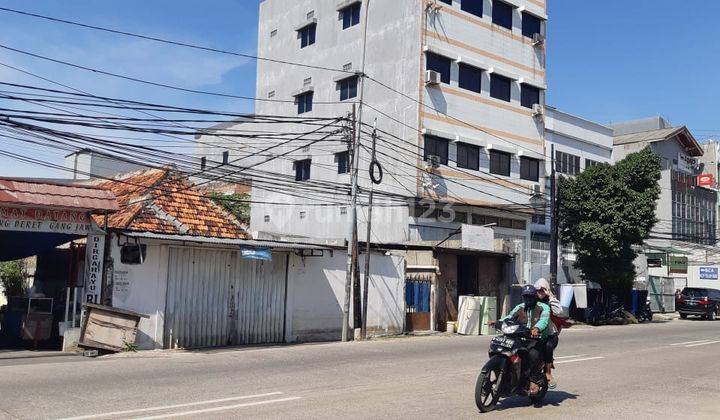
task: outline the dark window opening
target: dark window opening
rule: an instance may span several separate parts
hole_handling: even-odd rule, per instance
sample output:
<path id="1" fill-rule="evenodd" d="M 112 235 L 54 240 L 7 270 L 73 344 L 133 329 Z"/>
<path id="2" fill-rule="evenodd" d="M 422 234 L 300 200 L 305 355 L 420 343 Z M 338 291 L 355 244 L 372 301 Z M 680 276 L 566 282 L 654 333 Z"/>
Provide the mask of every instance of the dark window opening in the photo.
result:
<path id="1" fill-rule="evenodd" d="M 223 165 L 227 165 L 229 162 L 229 151 L 224 151 L 222 155 L 222 163 Z"/>
<path id="2" fill-rule="evenodd" d="M 441 82 L 446 84 L 450 84 L 451 63 L 450 59 L 431 52 L 426 52 L 426 69 L 438 72 L 441 76 Z"/>
<path id="3" fill-rule="evenodd" d="M 520 162 L 520 175 L 521 179 L 526 180 L 537 182 L 539 181 L 539 174 L 540 162 L 539 160 L 525 157 L 521 157 Z"/>
<path id="4" fill-rule="evenodd" d="M 572 175 L 576 175 L 581 172 L 580 165 L 580 157 L 572 154 L 556 151 L 555 162 L 555 167 L 556 171 L 563 174 Z"/>
<path id="5" fill-rule="evenodd" d="M 448 165 L 448 154 L 449 140 L 434 136 L 426 135 L 424 138 L 424 160 L 429 161 L 431 156 L 436 156 L 439 164 Z"/>
<path id="6" fill-rule="evenodd" d="M 483 4 L 484 0 L 463 0 L 461 4 L 461 10 L 462 10 L 479 17 L 482 17 L 483 13 Z"/>
<path id="7" fill-rule="evenodd" d="M 463 63 L 459 63 L 459 87 L 465 89 L 479 93 L 481 92 L 481 85 L 482 69 L 477 68 Z"/>
<path id="8" fill-rule="evenodd" d="M 121 263 L 129 265 L 137 265 L 141 264 L 145 261 L 146 257 L 146 244 L 126 244 L 121 247 Z"/>
<path id="9" fill-rule="evenodd" d="M 350 172 L 350 151 L 344 151 L 335 154 L 335 160 L 337 164 L 338 174 L 344 174 Z"/>
<path id="10" fill-rule="evenodd" d="M 310 179 L 311 159 L 307 159 L 294 162 L 295 174 L 295 181 L 304 181 Z"/>
<path id="11" fill-rule="evenodd" d="M 492 21 L 493 23 L 510 30 L 512 30 L 512 18 L 514 6 L 501 1 L 495 0 L 493 1 L 492 16 Z"/>
<path id="12" fill-rule="evenodd" d="M 206 169 L 207 163 L 207 158 L 205 157 L 201 157 L 201 163 L 200 161 L 201 166 L 201 170 L 204 171 Z"/>
<path id="13" fill-rule="evenodd" d="M 298 31 L 299 32 L 299 36 L 301 40 L 301 48 L 304 48 L 315 43 L 316 33 L 316 24 L 311 24 L 306 26 Z"/>
<path id="14" fill-rule="evenodd" d="M 343 30 L 359 24 L 360 20 L 361 3 L 356 3 L 341 10 L 343 23 Z"/>
<path id="15" fill-rule="evenodd" d="M 306 113 L 312 111 L 313 103 L 313 92 L 306 92 L 296 97 L 297 104 L 298 108 L 298 114 Z"/>
<path id="16" fill-rule="evenodd" d="M 344 79 L 338 82 L 338 87 L 340 91 L 340 100 L 343 101 L 353 98 L 357 97 L 358 89 L 358 77 L 349 77 L 351 78 Z"/>
<path id="17" fill-rule="evenodd" d="M 490 93 L 491 97 L 505 101 L 510 102 L 511 100 L 511 79 L 494 73 L 491 76 L 491 89 Z"/>
<path id="18" fill-rule="evenodd" d="M 451 5 L 452 4 L 452 0 L 438 0 L 440 1 L 447 4 Z"/>
<path id="19" fill-rule="evenodd" d="M 527 37 L 532 39 L 535 36 L 533 35 L 542 33 L 541 30 L 541 19 L 538 17 L 523 11 L 522 16 L 522 34 Z"/>
<path id="20" fill-rule="evenodd" d="M 540 89 L 536 87 L 526 84 L 521 84 L 521 106 L 532 109 L 535 104 L 540 104 Z"/>
<path id="21" fill-rule="evenodd" d="M 465 143 L 458 143 L 457 146 L 457 160 L 456 158 L 457 167 L 462 168 L 474 170 L 479 170 L 479 157 L 480 147 L 478 146 Z"/>
<path id="22" fill-rule="evenodd" d="M 503 152 L 495 150 L 490 150 L 490 173 L 498 175 L 506 176 L 510 176 L 511 157 L 510 153 Z"/>

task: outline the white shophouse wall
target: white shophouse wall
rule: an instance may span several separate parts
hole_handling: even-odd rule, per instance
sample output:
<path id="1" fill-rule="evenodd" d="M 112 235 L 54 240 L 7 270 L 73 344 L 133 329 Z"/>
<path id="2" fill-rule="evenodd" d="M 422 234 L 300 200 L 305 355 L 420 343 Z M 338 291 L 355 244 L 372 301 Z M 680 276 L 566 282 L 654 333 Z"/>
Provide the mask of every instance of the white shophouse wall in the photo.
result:
<path id="1" fill-rule="evenodd" d="M 285 334 L 285 341 L 320 341 L 340 339 L 345 282 L 346 252 L 325 250 L 323 257 L 301 257 L 294 253 L 289 257 Z M 112 237 L 111 253 L 114 263 L 114 273 L 125 272 L 129 287 L 121 287 L 116 283 L 113 293 L 113 306 L 148 315 L 149 319 L 142 318 L 136 343 L 142 349 L 163 348 L 163 335 L 167 285 L 169 248 L 176 243 L 144 239 L 140 242 L 147 245 L 146 259 L 141 265 L 129 265 L 120 263 L 120 249 L 117 238 Z M 368 329 L 375 333 L 401 333 L 404 327 L 405 311 L 404 293 L 405 275 L 405 259 L 401 256 L 374 253 L 371 262 L 371 279 L 369 294 Z M 274 253 L 274 258 L 286 259 L 283 253 Z M 364 253 L 361 257 L 361 270 L 364 265 Z M 220 251 L 224 248 L 212 246 Z"/>
<path id="2" fill-rule="evenodd" d="M 286 342 L 339 340 L 341 336 L 345 285 L 346 253 L 338 251 L 325 251 L 324 257 L 302 257 L 294 255 L 290 258 L 286 334 Z M 404 288 L 405 284 L 405 260 L 402 256 L 373 253 L 371 260 L 371 279 L 368 300 L 368 331 L 376 333 L 396 334 L 403 332 L 405 316 Z M 364 255 L 361 255 L 361 269 L 364 273 Z"/>

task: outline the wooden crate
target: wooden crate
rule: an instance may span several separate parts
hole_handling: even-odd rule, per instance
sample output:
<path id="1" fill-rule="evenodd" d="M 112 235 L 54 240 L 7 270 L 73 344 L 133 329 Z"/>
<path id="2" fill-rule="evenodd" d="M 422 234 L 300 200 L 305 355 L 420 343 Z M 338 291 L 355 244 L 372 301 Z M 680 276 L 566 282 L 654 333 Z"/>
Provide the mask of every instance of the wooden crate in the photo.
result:
<path id="1" fill-rule="evenodd" d="M 150 318 L 146 315 L 102 305 L 86 303 L 82 305 L 86 311 L 81 328 L 79 347 L 92 348 L 120 352 L 135 344 L 138 327 L 141 318 Z"/>

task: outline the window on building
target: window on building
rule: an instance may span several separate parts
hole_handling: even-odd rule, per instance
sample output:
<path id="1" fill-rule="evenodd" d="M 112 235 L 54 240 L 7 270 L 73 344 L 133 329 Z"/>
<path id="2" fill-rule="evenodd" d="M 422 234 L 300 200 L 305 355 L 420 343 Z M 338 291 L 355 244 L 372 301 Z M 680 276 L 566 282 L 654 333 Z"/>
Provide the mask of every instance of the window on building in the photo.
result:
<path id="1" fill-rule="evenodd" d="M 496 150 L 490 150 L 490 173 L 498 175 L 506 176 L 510 176 L 511 156 L 512 154 Z"/>
<path id="2" fill-rule="evenodd" d="M 462 168 L 474 170 L 479 170 L 479 157 L 480 147 L 475 145 L 459 142 L 457 145 L 457 157 L 456 161 L 457 167 Z"/>
<path id="3" fill-rule="evenodd" d="M 354 76 L 338 81 L 338 88 L 340 91 L 340 100 L 343 101 L 357 97 L 358 87 L 358 77 Z"/>
<path id="4" fill-rule="evenodd" d="M 539 182 L 539 174 L 540 162 L 539 160 L 526 157 L 520 157 L 520 175 L 521 179 L 530 181 Z"/>
<path id="5" fill-rule="evenodd" d="M 351 5 L 341 10 L 343 25 L 343 30 L 359 24 L 360 20 L 361 3 L 359 2 Z"/>
<path id="6" fill-rule="evenodd" d="M 431 52 L 426 52 L 426 69 L 435 71 L 441 74 L 441 82 L 448 84 L 450 83 L 451 63 L 451 59 L 442 56 Z"/>
<path id="7" fill-rule="evenodd" d="M 350 172 L 350 155 L 349 151 L 344 151 L 335 154 L 335 160 L 337 164 L 338 174 L 344 174 Z"/>
<path id="8" fill-rule="evenodd" d="M 541 23 L 542 22 L 540 18 L 527 12 L 522 12 L 522 34 L 529 38 L 533 38 L 535 34 L 541 34 Z"/>
<path id="9" fill-rule="evenodd" d="M 541 225 L 545 225 L 546 223 L 547 216 L 544 214 L 534 214 L 532 217 L 532 223 L 535 224 Z"/>
<path id="10" fill-rule="evenodd" d="M 311 163 L 311 159 L 307 159 L 294 162 L 295 176 L 295 181 L 302 181 L 309 180 L 310 178 Z"/>
<path id="11" fill-rule="evenodd" d="M 556 171 L 563 174 L 572 175 L 576 175 L 581 172 L 580 163 L 580 157 L 572 154 L 566 153 L 560 151 L 556 151 L 555 160 L 555 165 Z"/>
<path id="12" fill-rule="evenodd" d="M 229 151 L 224 151 L 222 155 L 222 163 L 223 165 L 227 165 L 229 162 Z"/>
<path id="13" fill-rule="evenodd" d="M 438 163 L 446 165 L 448 164 L 448 154 L 449 140 L 434 136 L 426 135 L 424 138 L 424 160 L 429 161 L 431 156 L 437 156 Z"/>
<path id="14" fill-rule="evenodd" d="M 201 167 L 201 171 L 204 171 L 206 169 L 207 163 L 207 158 L 205 157 L 201 157 L 201 163 L 200 161 Z"/>
<path id="15" fill-rule="evenodd" d="M 511 98 L 511 85 L 512 81 L 508 78 L 494 73 L 491 76 L 491 88 L 490 93 L 491 97 L 505 101 L 510 102 Z"/>
<path id="16" fill-rule="evenodd" d="M 476 16 L 481 17 L 483 16 L 483 4 L 484 0 L 463 0 L 461 4 L 461 10 L 465 11 Z"/>
<path id="17" fill-rule="evenodd" d="M 271 31 L 270 36 L 270 37 L 274 37 L 276 36 L 278 32 L 277 29 L 275 29 Z"/>
<path id="18" fill-rule="evenodd" d="M 439 1 L 450 5 L 452 4 L 452 0 L 439 0 Z"/>
<path id="19" fill-rule="evenodd" d="M 532 109 L 535 104 L 540 104 L 540 89 L 536 87 L 526 84 L 521 84 L 521 106 Z"/>
<path id="20" fill-rule="evenodd" d="M 298 114 L 306 113 L 312 111 L 313 103 L 313 93 L 314 92 L 310 91 L 297 96 L 296 98 L 298 109 Z"/>
<path id="21" fill-rule="evenodd" d="M 512 30 L 512 20 L 513 11 L 514 7 L 507 3 L 497 0 L 493 0 L 492 17 L 492 22 L 497 25 L 503 27 L 507 29 Z"/>
<path id="22" fill-rule="evenodd" d="M 585 158 L 585 168 L 588 168 L 593 166 L 602 165 L 603 163 L 601 162 Z"/>
<path id="23" fill-rule="evenodd" d="M 311 24 L 302 28 L 298 31 L 301 42 L 301 48 L 304 48 L 315 43 L 316 37 L 316 24 Z"/>
<path id="24" fill-rule="evenodd" d="M 672 170 L 671 175 L 672 209 L 672 238 L 677 240 L 715 246 L 717 242 L 717 191 L 695 187 L 695 176 Z"/>
<path id="25" fill-rule="evenodd" d="M 477 68 L 463 63 L 459 63 L 459 87 L 465 89 L 479 93 L 481 92 L 481 85 L 482 69 Z"/>

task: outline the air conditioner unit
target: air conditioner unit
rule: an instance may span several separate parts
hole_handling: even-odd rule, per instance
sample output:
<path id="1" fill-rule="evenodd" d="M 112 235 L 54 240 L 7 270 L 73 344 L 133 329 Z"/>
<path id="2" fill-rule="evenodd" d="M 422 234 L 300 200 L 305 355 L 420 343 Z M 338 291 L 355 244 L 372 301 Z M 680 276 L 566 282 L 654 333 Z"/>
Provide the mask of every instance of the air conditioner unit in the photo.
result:
<path id="1" fill-rule="evenodd" d="M 533 117 L 539 117 L 544 115 L 545 113 L 544 107 L 542 105 L 538 104 L 534 104 L 532 108 L 532 113 Z"/>
<path id="2" fill-rule="evenodd" d="M 439 156 L 435 155 L 429 155 L 426 160 L 425 163 L 425 168 L 426 170 L 439 168 L 440 164 L 440 160 Z"/>
<path id="3" fill-rule="evenodd" d="M 534 33 L 536 34 L 533 34 L 532 44 L 537 47 L 541 46 L 545 44 L 546 39 L 545 35 L 538 33 Z"/>
<path id="4" fill-rule="evenodd" d="M 541 187 L 539 184 L 534 184 L 530 186 L 529 185 L 530 194 L 533 195 L 542 194 Z"/>
<path id="5" fill-rule="evenodd" d="M 427 70 L 425 76 L 425 84 L 428 85 L 439 85 L 441 82 L 441 74 L 438 72 L 431 70 Z"/>

